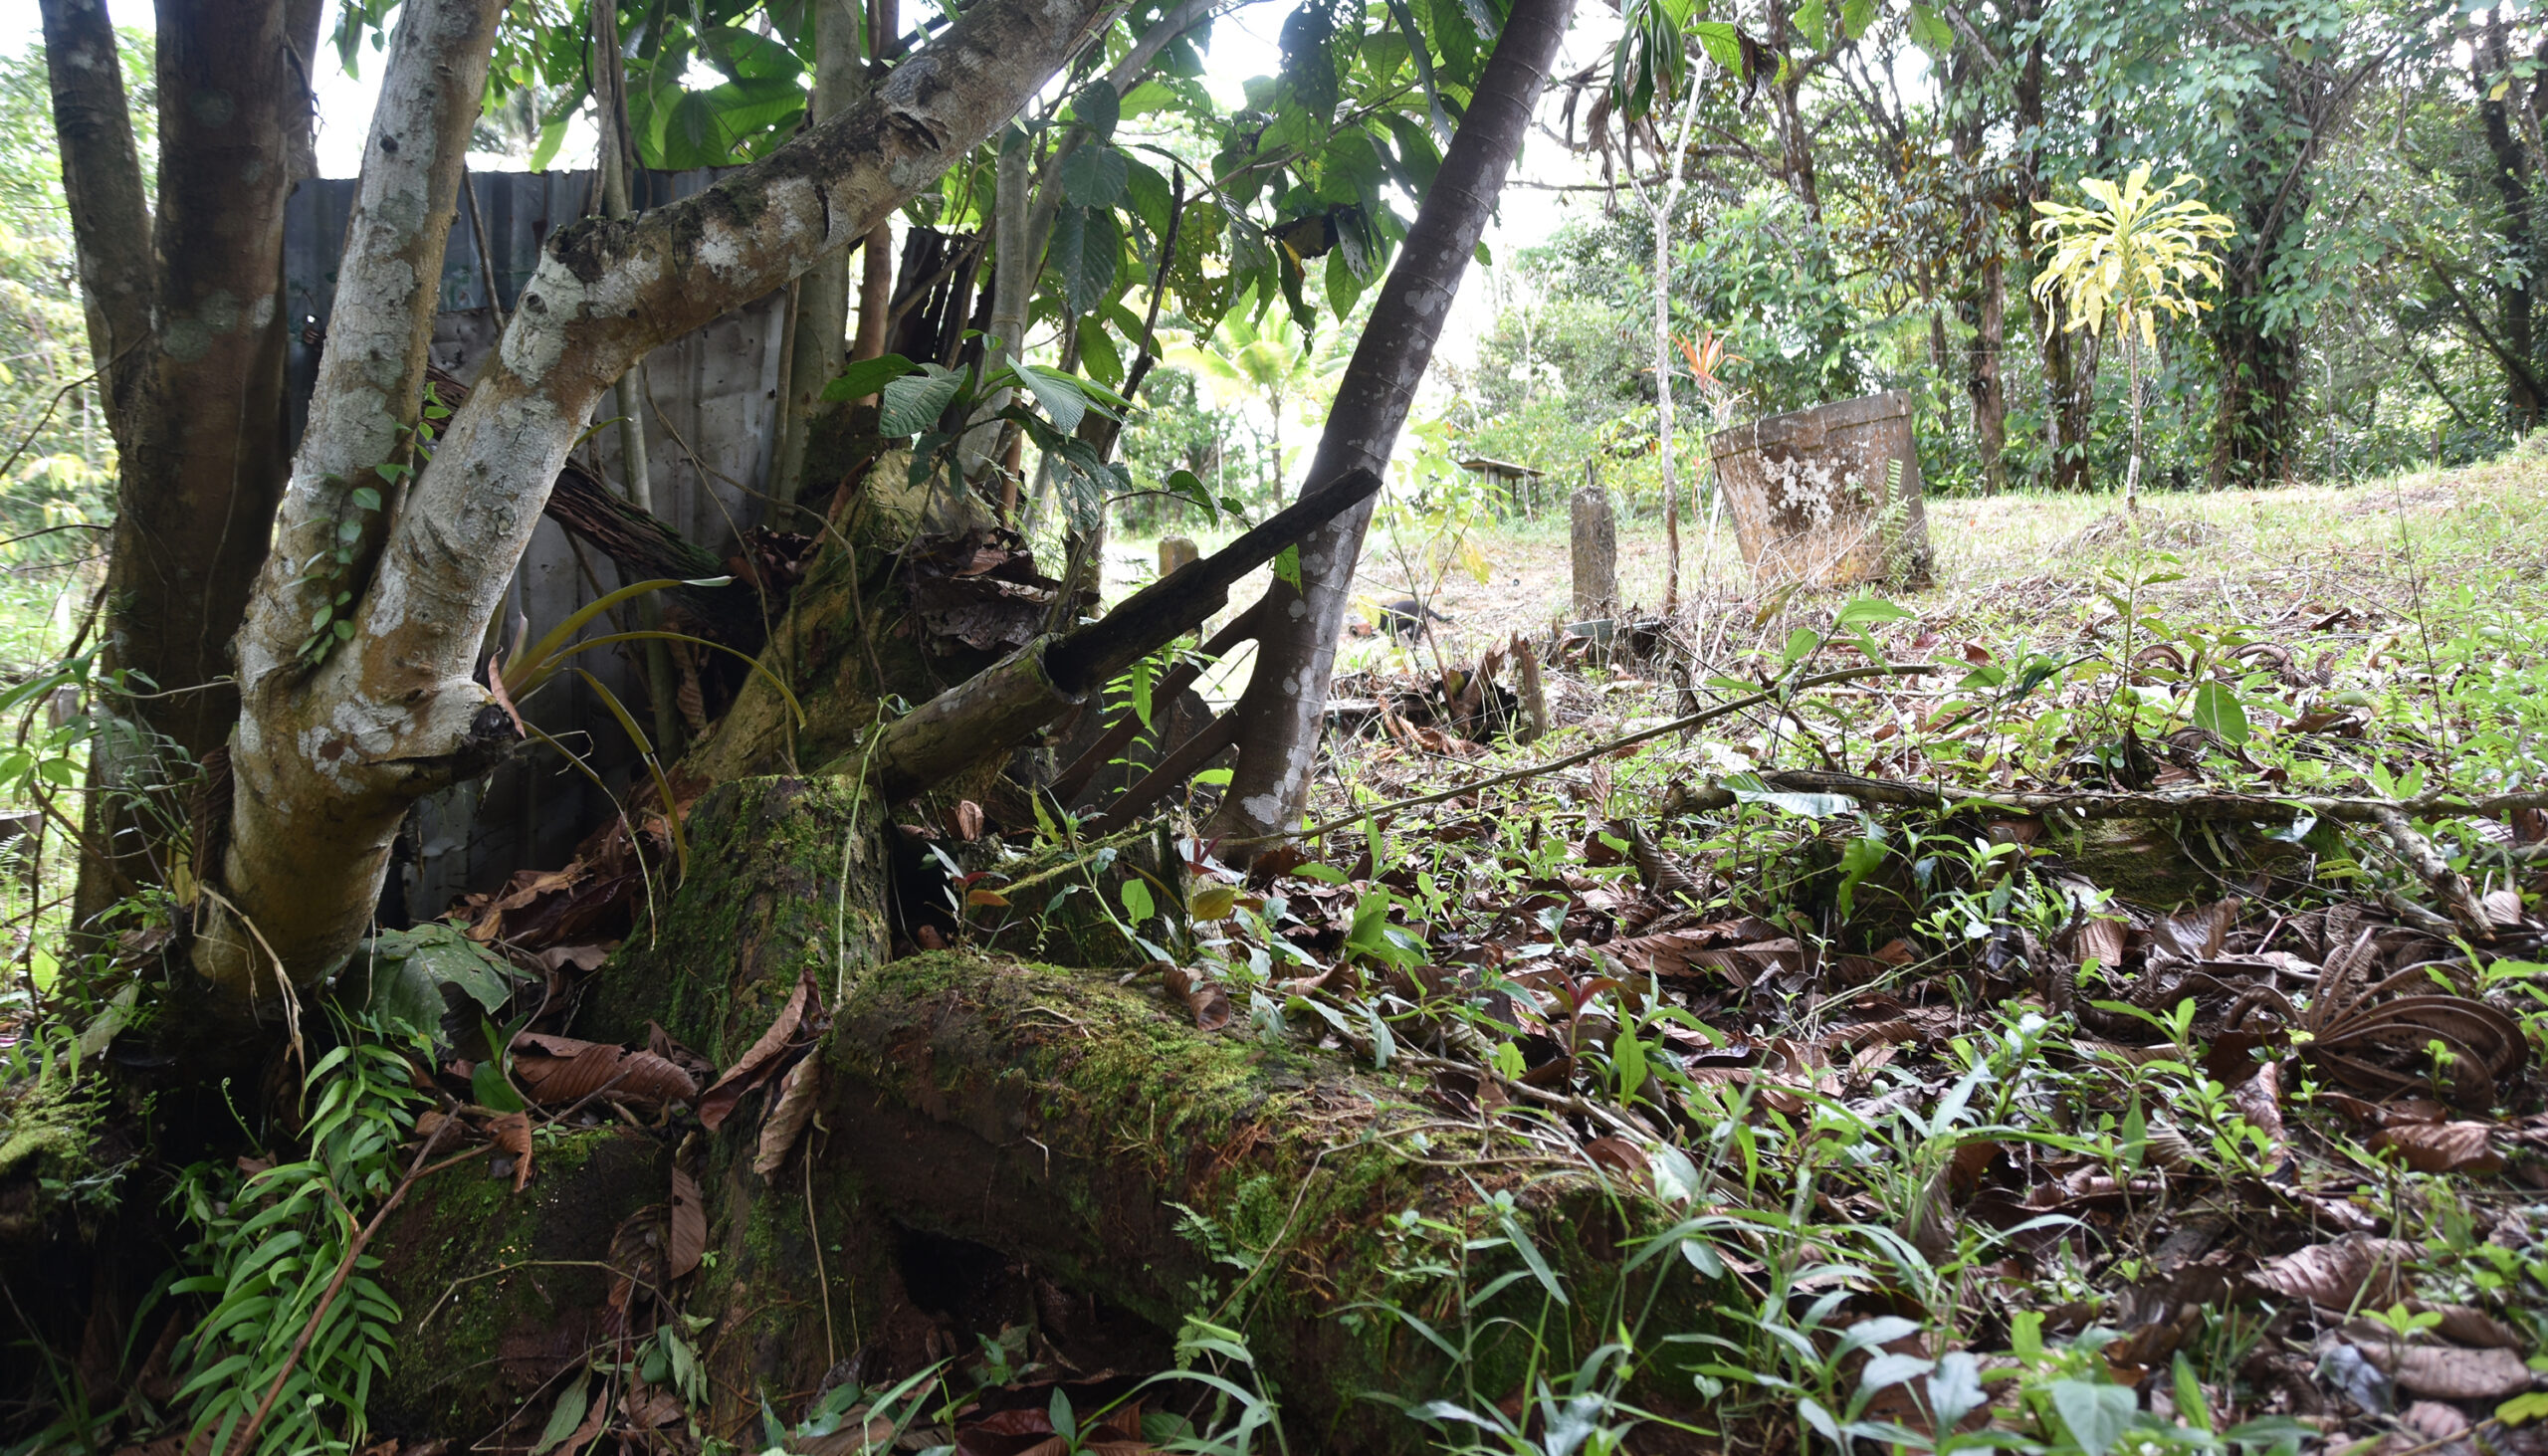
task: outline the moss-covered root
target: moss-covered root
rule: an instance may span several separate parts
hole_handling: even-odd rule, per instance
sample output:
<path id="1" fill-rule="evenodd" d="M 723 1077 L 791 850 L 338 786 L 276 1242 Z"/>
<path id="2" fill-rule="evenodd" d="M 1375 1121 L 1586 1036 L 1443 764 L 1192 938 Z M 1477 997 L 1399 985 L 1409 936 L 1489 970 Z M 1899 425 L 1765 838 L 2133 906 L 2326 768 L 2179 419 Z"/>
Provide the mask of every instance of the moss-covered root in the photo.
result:
<path id="1" fill-rule="evenodd" d="M 1456 1331 L 1457 1293 L 1442 1282 L 1392 1273 L 1459 1257 L 1457 1241 L 1402 1224 L 1409 1209 L 1491 1237 L 1504 1220 L 1489 1199 L 1505 1193 L 1572 1303 L 1554 1307 L 1528 1278 L 1501 1295 L 1492 1312 L 1544 1327 L 1545 1356 L 1567 1367 L 1614 1332 L 1615 1296 L 1641 1309 L 1654 1279 L 1664 1281 L 1655 1329 L 1691 1329 L 1701 1293 L 1682 1260 L 1653 1260 L 1622 1290 L 1622 1242 L 1664 1218 L 1648 1199 L 1604 1189 L 1582 1167 L 1541 1156 L 1522 1137 L 1466 1131 L 1416 1109 L 1390 1079 L 1243 1036 L 1199 1033 L 1158 995 L 1082 972 L 946 952 L 878 966 L 854 986 L 825 1047 L 824 1140 L 811 1171 L 789 1164 L 771 1186 L 749 1176 L 722 1180 L 732 1226 L 788 1226 L 809 1186 L 856 1201 L 824 1217 L 880 1219 L 914 1235 L 986 1246 L 1075 1297 L 1101 1300 L 1167 1339 L 1194 1312 L 1245 1325 L 1260 1369 L 1280 1392 L 1297 1450 L 1410 1450 L 1422 1429 L 1366 1391 L 1424 1398 L 1447 1392 L 1439 1353 L 1374 1306 L 1388 1301 Z M 811 1389 L 854 1292 L 835 1291 L 832 1333 L 806 1292 L 804 1262 L 770 1257 L 718 1300 L 728 1313 L 762 1312 L 743 1342 L 753 1352 L 743 1383 L 782 1391 Z M 1522 1386 L 1530 1341 L 1487 1338 L 1464 1380 L 1493 1399 Z M 1474 1285 L 1517 1266 L 1510 1252 L 1494 1252 Z M 1186 1209 L 1210 1219 L 1225 1247 L 1210 1249 Z M 720 1141 L 748 1143 L 748 1115 Z"/>

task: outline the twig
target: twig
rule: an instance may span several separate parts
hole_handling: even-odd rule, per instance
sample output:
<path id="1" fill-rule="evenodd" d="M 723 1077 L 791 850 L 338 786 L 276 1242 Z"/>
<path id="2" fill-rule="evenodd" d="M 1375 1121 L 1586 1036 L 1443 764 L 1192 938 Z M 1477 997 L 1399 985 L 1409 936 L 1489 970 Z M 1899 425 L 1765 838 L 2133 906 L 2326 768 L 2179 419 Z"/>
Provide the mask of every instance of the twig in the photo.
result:
<path id="1" fill-rule="evenodd" d="M 2374 805 L 2371 816 L 2401 856 L 2424 881 L 2461 931 L 2484 942 L 2494 938 L 2493 926 L 2464 876 L 2456 873 L 2429 839 L 2415 830 L 2404 813 L 2392 806 Z"/>

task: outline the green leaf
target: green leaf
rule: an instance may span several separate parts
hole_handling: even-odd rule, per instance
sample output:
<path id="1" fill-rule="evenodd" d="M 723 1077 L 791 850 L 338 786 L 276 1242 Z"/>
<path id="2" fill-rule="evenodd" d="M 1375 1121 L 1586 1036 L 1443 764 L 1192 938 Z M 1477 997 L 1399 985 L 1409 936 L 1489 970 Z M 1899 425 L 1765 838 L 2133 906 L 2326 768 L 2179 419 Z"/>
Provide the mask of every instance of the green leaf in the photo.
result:
<path id="1" fill-rule="evenodd" d="M 919 367 L 901 354 L 889 354 L 850 363 L 839 376 L 825 386 L 821 396 L 825 401 L 840 402 L 876 395 L 884 385 L 913 372 Z"/>
<path id="2" fill-rule="evenodd" d="M 1148 229 L 1155 240 L 1165 236 L 1174 202 L 1172 186 L 1164 175 L 1141 159 L 1132 157 L 1118 149 L 1110 148 L 1116 155 L 1125 159 L 1124 204 Z"/>
<path id="3" fill-rule="evenodd" d="M 1690 27 L 1690 33 L 1716 65 L 1740 78 L 1745 74 L 1743 49 L 1734 24 L 1725 22 L 1697 22 Z"/>
<path id="4" fill-rule="evenodd" d="M 1061 284 L 1070 312 L 1084 315 L 1095 312 L 1110 298 L 1121 261 L 1121 232 L 1111 213 L 1089 208 L 1067 207 L 1058 215 L 1046 257 L 1046 268 Z"/>
<path id="5" fill-rule="evenodd" d="M 1853 599 L 1844 604 L 1835 617 L 1834 625 L 1840 627 L 1912 619 L 1915 614 L 1895 603 L 1877 598 L 1861 596 Z"/>
<path id="6" fill-rule="evenodd" d="M 1088 409 L 1088 400 L 1079 379 L 1055 369 L 1030 365 L 1017 370 L 1020 382 L 1032 393 L 1057 430 L 1067 433 L 1077 430 Z"/>
<path id="7" fill-rule="evenodd" d="M 1101 79 L 1094 82 L 1075 97 L 1071 106 L 1073 118 L 1090 129 L 1102 141 L 1110 140 L 1122 114 L 1122 99 L 1110 82 Z"/>
<path id="8" fill-rule="evenodd" d="M 1156 913 L 1155 900 L 1146 884 L 1137 879 L 1125 881 L 1120 888 L 1120 896 L 1132 925 L 1137 928 L 1152 919 Z"/>
<path id="9" fill-rule="evenodd" d="M 529 1106 L 508 1084 L 497 1061 L 491 1059 L 475 1065 L 472 1074 L 472 1099 L 479 1105 L 500 1113 L 523 1111 Z"/>
<path id="10" fill-rule="evenodd" d="M 1826 21 L 1825 0 L 1805 0 L 1792 17 L 1792 22 L 1800 33 L 1817 52 L 1825 47 Z"/>
<path id="11" fill-rule="evenodd" d="M 1954 50 L 1956 37 L 1952 26 L 1931 7 L 1915 3 L 1909 8 L 1908 33 L 1913 43 L 1933 58 L 1942 61 L 1948 58 Z"/>
<path id="12" fill-rule="evenodd" d="M 1842 26 L 1844 37 L 1850 40 L 1858 39 L 1866 33 L 1875 16 L 1876 8 L 1873 0 L 1843 0 L 1842 12 Z"/>
<path id="13" fill-rule="evenodd" d="M 590 1372 L 588 1368 L 579 1373 L 560 1395 L 538 1440 L 531 1449 L 531 1456 L 544 1456 L 569 1438 L 582 1425 L 589 1402 L 588 1384 Z"/>
<path id="14" fill-rule="evenodd" d="M 1297 591 L 1303 590 L 1302 568 L 1299 548 L 1296 542 L 1279 553 L 1272 564 L 1273 574 Z"/>
<path id="15" fill-rule="evenodd" d="M 2129 1425 L 2137 1405 L 2133 1390 L 2125 1386 L 2070 1379 L 2052 1381 L 2049 1397 L 2058 1415 L 2085 1456 L 2103 1456 Z"/>
<path id="16" fill-rule="evenodd" d="M 923 373 L 895 378 L 884 384 L 880 391 L 879 434 L 890 437 L 906 437 L 933 428 L 961 387 L 961 376 L 944 366 L 926 365 Z"/>
<path id="17" fill-rule="evenodd" d="M 2216 734 L 2233 746 L 2241 746 L 2249 741 L 2251 733 L 2249 722 L 2232 689 L 2216 681 L 2205 681 L 2194 695 L 2191 713 L 2194 726 Z"/>
<path id="18" fill-rule="evenodd" d="M 1124 152 L 1109 143 L 1095 142 L 1076 147 L 1062 162 L 1059 179 L 1065 195 L 1072 204 L 1089 208 L 1112 208 L 1124 197 L 1129 177 L 1128 160 Z"/>
<path id="19" fill-rule="evenodd" d="M 444 922 L 430 922 L 410 930 L 385 932 L 359 946 L 343 975 L 344 994 L 358 997 L 356 1004 L 383 1024 L 403 1026 L 418 1034 L 438 1036 L 447 1007 L 442 987 L 455 986 L 488 1013 L 499 1011 L 513 996 L 516 972 L 512 965 Z"/>

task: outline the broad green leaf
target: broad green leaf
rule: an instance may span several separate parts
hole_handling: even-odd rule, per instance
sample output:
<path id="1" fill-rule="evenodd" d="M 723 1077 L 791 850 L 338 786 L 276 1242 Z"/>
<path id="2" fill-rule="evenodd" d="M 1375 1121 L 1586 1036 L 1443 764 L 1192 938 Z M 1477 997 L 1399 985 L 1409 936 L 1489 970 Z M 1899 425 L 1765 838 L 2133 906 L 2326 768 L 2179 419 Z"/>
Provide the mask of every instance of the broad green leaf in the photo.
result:
<path id="1" fill-rule="evenodd" d="M 2251 733 L 2249 722 L 2233 691 L 2224 684 L 2208 680 L 2199 687 L 2194 696 L 2191 713 L 2194 726 L 2216 734 L 2233 746 L 2240 746 L 2249 741 Z"/>
<path id="2" fill-rule="evenodd" d="M 456 987 L 489 1014 L 501 1009 L 511 998 L 518 973 L 510 963 L 470 939 L 447 922 L 430 922 L 410 930 L 385 932 L 358 947 L 342 976 L 346 991 L 365 1010 L 381 1020 L 438 1039 L 448 1006 L 442 990 L 446 986 Z"/>
<path id="3" fill-rule="evenodd" d="M 2138 1404 L 2133 1390 L 2126 1386 L 2073 1379 L 2054 1380 L 2050 1388 L 2050 1398 L 2056 1412 L 2085 1456 L 2103 1456 L 2129 1425 Z"/>
<path id="4" fill-rule="evenodd" d="M 1046 413 L 1055 429 L 1066 433 L 1076 431 L 1088 409 L 1087 396 L 1076 378 L 1058 370 L 1031 365 L 1017 370 L 1021 384 L 1030 391 Z"/>
<path id="5" fill-rule="evenodd" d="M 1122 150 L 1106 142 L 1091 142 L 1077 147 L 1064 159 L 1060 169 L 1060 180 L 1065 196 L 1075 205 L 1092 208 L 1112 208 L 1124 197 L 1129 175 L 1128 159 Z"/>
<path id="6" fill-rule="evenodd" d="M 824 387 L 821 398 L 836 403 L 875 395 L 888 383 L 913 372 L 919 367 L 901 354 L 889 354 L 850 363 L 839 376 Z"/>
<path id="7" fill-rule="evenodd" d="M 940 365 L 926 365 L 923 373 L 894 378 L 880 388 L 879 434 L 890 437 L 910 436 L 932 428 L 956 397 L 961 385 L 961 376 Z"/>
<path id="8" fill-rule="evenodd" d="M 1110 141 L 1122 114 L 1122 99 L 1111 84 L 1101 78 L 1084 89 L 1073 99 L 1071 105 L 1073 119 L 1088 127 L 1100 141 Z"/>

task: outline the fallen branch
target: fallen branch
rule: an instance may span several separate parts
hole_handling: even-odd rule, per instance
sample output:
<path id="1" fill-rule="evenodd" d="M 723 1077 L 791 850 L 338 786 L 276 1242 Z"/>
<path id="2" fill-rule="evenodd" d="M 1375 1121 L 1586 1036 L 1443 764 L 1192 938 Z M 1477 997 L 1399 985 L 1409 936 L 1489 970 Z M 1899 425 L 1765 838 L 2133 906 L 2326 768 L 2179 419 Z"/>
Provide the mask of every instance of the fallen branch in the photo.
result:
<path id="1" fill-rule="evenodd" d="M 2059 790 L 2005 792 L 1941 790 L 1928 785 L 1821 770 L 1769 770 L 1760 775 L 1766 785 L 1780 791 L 1839 794 L 1862 802 L 1945 810 L 1985 808 L 2031 816 L 2065 814 L 2080 819 L 2188 816 L 2206 820 L 2290 822 L 2305 817 L 2374 825 L 2391 812 L 2408 818 L 2500 817 L 2519 809 L 2548 807 L 2548 791 L 2479 796 L 2438 791 L 2398 800 L 2310 795 L 2269 795 L 2206 789 L 2142 792 Z M 1732 806 L 1740 795 L 1719 783 L 1690 796 L 1691 807 L 1713 809 Z"/>
<path id="2" fill-rule="evenodd" d="M 1554 760 L 1493 775 L 1447 789 L 1364 807 L 1304 829 L 1284 832 L 1246 843 L 1259 844 L 1284 839 L 1308 839 L 1363 822 L 1366 818 L 1390 814 L 1558 771 L 1652 739 L 1696 728 L 1714 720 L 1789 697 L 1799 690 L 1872 678 L 1923 676 L 1938 670 L 1927 664 L 1898 664 L 1847 669 L 1799 679 L 1634 732 Z M 1725 803 L 1733 802 L 1729 791 Z"/>
<path id="3" fill-rule="evenodd" d="M 1228 656 L 1240 643 L 1254 639 L 1261 603 L 1241 613 L 1199 649 L 1198 653 L 1172 667 L 1152 689 L 1153 702 L 1165 703 L 1174 698 L 1199 679 L 1206 666 Z M 1064 804 L 1073 803 L 1092 778 L 1128 746 L 1141 725 L 1138 715 L 1129 713 L 1077 758 L 1049 786 L 1051 793 Z"/>
<path id="4" fill-rule="evenodd" d="M 888 803 L 907 799 L 1066 714 L 1129 665 L 1161 649 L 1226 604 L 1230 586 L 1345 511 L 1376 494 L 1380 482 L 1374 472 L 1360 468 L 1314 491 L 1212 555 L 1186 565 L 1125 600 L 1104 618 L 1066 636 L 1042 638 L 894 723 L 878 737 L 870 760 L 879 790 Z"/>

